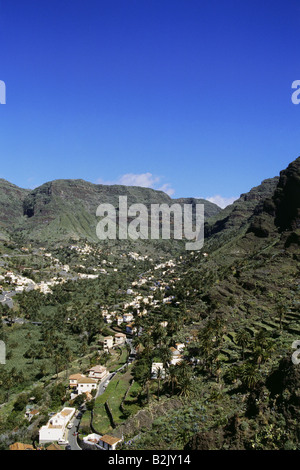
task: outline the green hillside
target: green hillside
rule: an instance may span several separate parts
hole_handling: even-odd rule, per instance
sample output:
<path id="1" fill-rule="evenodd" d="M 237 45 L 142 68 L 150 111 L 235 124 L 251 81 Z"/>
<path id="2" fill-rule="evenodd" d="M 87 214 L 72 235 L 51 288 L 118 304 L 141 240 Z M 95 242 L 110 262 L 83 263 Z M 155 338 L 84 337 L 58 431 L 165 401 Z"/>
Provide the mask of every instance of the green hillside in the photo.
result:
<path id="1" fill-rule="evenodd" d="M 96 216 L 96 209 L 100 204 L 109 203 L 118 209 L 119 196 L 127 196 L 128 206 L 138 202 L 144 204 L 149 208 L 151 204 L 166 204 L 171 205 L 175 203 L 182 205 L 188 203 L 203 203 L 205 207 L 205 217 L 207 218 L 219 212 L 220 208 L 211 202 L 199 199 L 172 199 L 164 192 L 142 187 L 131 187 L 116 185 L 97 185 L 81 180 L 57 180 L 46 183 L 31 191 L 21 189 L 1 179 L 0 184 L 0 221 L 4 229 L 26 241 L 48 243 L 71 239 L 86 239 L 94 242 L 98 241 L 96 234 L 96 227 L 98 220 Z"/>

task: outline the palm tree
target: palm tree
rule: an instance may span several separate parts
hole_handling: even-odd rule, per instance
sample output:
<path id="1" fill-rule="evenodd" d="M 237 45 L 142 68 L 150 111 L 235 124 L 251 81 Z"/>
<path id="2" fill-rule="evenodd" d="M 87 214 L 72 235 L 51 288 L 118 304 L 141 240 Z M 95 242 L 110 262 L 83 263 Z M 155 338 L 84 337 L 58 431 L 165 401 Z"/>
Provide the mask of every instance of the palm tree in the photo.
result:
<path id="1" fill-rule="evenodd" d="M 280 302 L 277 307 L 278 314 L 280 325 L 280 331 L 282 331 L 282 322 L 284 317 L 286 313 L 287 308 L 285 304 L 281 302 Z"/>
<path id="2" fill-rule="evenodd" d="M 142 335 L 142 344 L 143 344 L 146 357 L 149 359 L 151 353 L 153 348 L 153 343 L 152 336 L 148 333 L 146 333 Z"/>
<path id="3" fill-rule="evenodd" d="M 270 339 L 266 338 L 263 342 L 260 343 L 256 342 L 255 345 L 253 353 L 253 358 L 256 362 L 258 364 L 265 362 L 269 359 L 276 348 L 275 342 Z"/>
<path id="4" fill-rule="evenodd" d="M 174 394 L 175 387 L 178 382 L 178 368 L 174 365 L 172 363 L 168 369 L 169 384 L 170 382 L 171 386 L 172 394 L 173 396 Z"/>
<path id="5" fill-rule="evenodd" d="M 165 369 L 166 371 L 168 367 L 171 360 L 172 354 L 169 347 L 165 344 L 159 348 L 159 356 L 161 359 Z"/>
<path id="6" fill-rule="evenodd" d="M 249 343 L 251 339 L 250 333 L 246 330 L 244 329 L 238 331 L 236 337 L 236 344 L 242 348 L 242 358 L 244 361 L 244 355 L 245 349 Z"/>
<path id="7" fill-rule="evenodd" d="M 58 351 L 57 350 L 54 354 L 54 358 L 53 359 L 57 378 L 62 366 L 63 366 L 63 362 L 64 362 L 60 352 Z"/>
<path id="8" fill-rule="evenodd" d="M 176 366 L 178 371 L 178 385 L 181 391 L 180 390 L 180 395 L 184 395 L 182 396 L 187 397 L 189 396 L 192 389 L 192 379 L 191 381 L 192 376 L 191 369 L 188 364 L 184 361 L 183 361 Z"/>
<path id="9" fill-rule="evenodd" d="M 159 324 L 154 329 L 152 336 L 154 344 L 158 345 L 159 347 L 163 344 L 162 343 L 166 336 L 166 331 L 164 327 Z"/>
<path id="10" fill-rule="evenodd" d="M 241 372 L 241 379 L 243 384 L 247 389 L 252 390 L 254 389 L 260 378 L 260 373 L 258 368 L 256 364 L 248 363 L 246 363 L 241 369 L 240 374 Z"/>
<path id="11" fill-rule="evenodd" d="M 225 380 L 229 381 L 231 383 L 235 383 L 238 378 L 241 374 L 240 367 L 236 365 L 234 365 L 230 367 L 225 374 Z"/>

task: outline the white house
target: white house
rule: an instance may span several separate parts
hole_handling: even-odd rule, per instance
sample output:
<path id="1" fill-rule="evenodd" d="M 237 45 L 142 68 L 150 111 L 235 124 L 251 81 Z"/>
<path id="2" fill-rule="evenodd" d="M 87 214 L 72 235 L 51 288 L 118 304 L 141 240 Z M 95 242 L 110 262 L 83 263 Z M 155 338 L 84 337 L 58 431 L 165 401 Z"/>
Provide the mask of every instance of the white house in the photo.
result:
<path id="1" fill-rule="evenodd" d="M 103 316 L 104 320 L 107 324 L 111 324 L 112 323 L 114 319 L 114 315 L 113 315 L 110 313 L 104 313 Z"/>
<path id="2" fill-rule="evenodd" d="M 103 345 L 104 349 L 111 349 L 113 346 L 114 340 L 113 336 L 108 336 L 103 338 Z"/>
<path id="3" fill-rule="evenodd" d="M 177 349 L 173 347 L 170 348 L 170 349 L 172 357 L 170 363 L 173 365 L 175 365 L 181 362 L 182 361 L 182 357 L 181 352 Z"/>
<path id="4" fill-rule="evenodd" d="M 183 343 L 176 343 L 175 346 L 178 351 L 183 352 L 184 348 L 185 348 L 185 344 Z"/>
<path id="5" fill-rule="evenodd" d="M 99 440 L 101 437 L 100 435 L 93 433 L 87 436 L 83 437 L 83 441 L 87 444 L 92 445 L 98 444 Z"/>
<path id="6" fill-rule="evenodd" d="M 106 367 L 99 365 L 93 367 L 88 371 L 89 373 L 88 377 L 91 378 L 98 380 L 102 380 L 108 373 Z"/>
<path id="7" fill-rule="evenodd" d="M 126 340 L 126 335 L 123 333 L 116 333 L 115 338 L 115 344 L 118 345 L 124 344 Z"/>
<path id="8" fill-rule="evenodd" d="M 98 446 L 99 445 L 102 449 L 107 450 L 116 450 L 116 447 L 118 443 L 122 441 L 122 439 L 107 435 L 105 435 L 100 438 Z"/>
<path id="9" fill-rule="evenodd" d="M 27 410 L 25 414 L 25 416 L 30 422 L 32 418 L 33 418 L 40 414 L 39 410 L 35 409 L 30 409 L 32 410 Z"/>
<path id="10" fill-rule="evenodd" d="M 73 388 L 77 388 L 78 384 L 78 380 L 83 379 L 81 378 L 86 377 L 82 374 L 81 374 L 77 373 L 79 374 L 74 374 L 70 376 L 69 377 L 69 386 Z"/>
<path id="11" fill-rule="evenodd" d="M 127 313 L 123 314 L 123 321 L 126 323 L 131 322 L 133 319 L 134 318 L 132 313 Z"/>
<path id="12" fill-rule="evenodd" d="M 84 377 L 78 380 L 78 382 L 77 391 L 79 395 L 83 393 L 91 393 L 92 391 L 93 390 L 97 388 L 97 380 L 93 379 L 89 377 Z"/>
<path id="13" fill-rule="evenodd" d="M 64 434 L 66 429 L 67 424 L 68 424 L 74 415 L 76 410 L 75 408 L 71 408 L 65 407 L 63 410 L 51 417 L 47 424 L 41 427 L 39 431 L 39 443 L 43 443 L 57 441 L 64 438 Z"/>

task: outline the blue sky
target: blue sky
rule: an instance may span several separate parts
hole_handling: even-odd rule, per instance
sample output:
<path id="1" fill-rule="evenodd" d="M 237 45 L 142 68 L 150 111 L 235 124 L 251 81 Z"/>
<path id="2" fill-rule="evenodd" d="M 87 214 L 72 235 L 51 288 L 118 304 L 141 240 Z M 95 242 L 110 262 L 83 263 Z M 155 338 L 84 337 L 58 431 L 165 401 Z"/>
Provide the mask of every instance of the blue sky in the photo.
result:
<path id="1" fill-rule="evenodd" d="M 93 182 L 135 184 L 163 189 L 174 197 L 192 196 L 216 199 L 217 194 L 227 202 L 269 177 L 275 176 L 300 154 L 300 107 L 291 103 L 292 81 L 300 79 L 300 62 L 298 51 L 300 35 L 300 5 L 298 0 L 208 0 L 25 0 L 0 0 L 0 79 L 6 83 L 6 105 L 0 105 L 0 176 L 22 187 L 33 188 L 47 181 L 62 178 L 80 178 Z"/>

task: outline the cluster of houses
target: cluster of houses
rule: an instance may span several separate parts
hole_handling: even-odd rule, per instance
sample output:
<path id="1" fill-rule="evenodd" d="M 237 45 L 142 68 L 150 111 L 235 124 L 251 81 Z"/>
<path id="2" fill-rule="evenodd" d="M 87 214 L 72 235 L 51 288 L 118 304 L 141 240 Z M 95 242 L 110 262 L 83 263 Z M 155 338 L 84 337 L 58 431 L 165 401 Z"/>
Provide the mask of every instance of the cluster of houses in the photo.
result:
<path id="1" fill-rule="evenodd" d="M 131 288 L 127 290 L 127 294 L 133 296 L 133 300 L 124 304 L 123 307 L 127 312 L 122 314 L 119 312 L 109 311 L 102 306 L 102 314 L 105 322 L 108 324 L 115 322 L 118 326 L 125 325 L 126 333 L 119 332 L 112 336 L 106 336 L 101 341 L 105 352 L 116 346 L 123 345 L 126 341 L 126 335 L 131 335 L 138 332 L 134 324 L 134 314 L 128 311 L 131 309 L 139 315 L 145 315 L 147 311 L 144 306 L 151 305 L 159 308 L 160 300 L 154 300 L 154 295 L 143 296 L 136 293 Z M 71 390 L 71 399 L 75 398 L 79 395 L 85 394 L 85 399 L 91 399 L 93 395 L 93 391 L 97 389 L 99 383 L 106 378 L 109 374 L 108 370 L 102 365 L 96 365 L 88 370 L 86 375 L 80 373 L 74 374 L 69 376 L 69 386 Z M 66 407 L 51 417 L 46 425 L 42 426 L 39 432 L 39 440 L 40 444 L 54 442 L 60 443 L 66 438 L 66 430 L 76 411 L 75 408 Z M 89 445 L 94 445 L 100 449 L 111 450 L 115 450 L 117 445 L 123 440 L 116 437 L 106 435 L 102 436 L 95 434 L 90 434 L 84 438 L 84 442 Z M 131 284 L 133 288 L 141 286 L 149 282 L 153 285 L 149 287 L 151 291 L 171 289 L 167 284 L 162 281 L 158 281 L 151 276 L 147 278 L 142 276 Z M 174 347 L 170 347 L 171 357 L 169 364 L 175 365 L 180 363 L 183 359 L 183 351 L 185 347 L 185 343 L 176 343 Z M 159 370 L 162 378 L 167 374 L 163 363 L 159 362 L 153 362 L 151 373 L 153 380 L 158 377 Z M 22 288 L 26 288 L 30 283 L 30 279 L 18 277 L 14 278 L 13 273 L 6 273 L 11 277 L 11 281 Z M 175 266 L 173 260 L 156 266 L 155 269 L 169 269 Z M 38 413 L 38 410 L 28 409 L 25 416 L 30 420 Z M 38 286 L 42 292 L 49 293 L 49 283 L 42 283 Z M 90 247 L 86 246 L 79 250 L 81 254 L 90 254 Z M 170 302 L 175 298 L 171 295 L 162 299 L 163 303 Z M 131 258 L 137 260 L 141 258 L 135 253 L 130 253 Z M 83 274 L 78 277 L 87 277 L 94 278 L 99 276 L 95 275 L 87 275 Z M 160 324 L 165 327 L 167 326 L 167 321 Z M 75 245 L 70 247 L 79 252 Z M 178 279 L 175 279 L 168 282 L 171 284 Z M 68 272 L 68 266 L 64 266 L 66 272 Z M 106 264 L 105 259 L 102 264 Z M 36 289 L 36 285 L 31 281 Z M 103 268 L 102 273 L 106 272 Z"/>
<path id="2" fill-rule="evenodd" d="M 116 346 L 120 346 L 126 343 L 126 334 L 119 332 L 112 336 L 108 336 L 102 337 L 104 338 L 100 340 L 100 344 L 102 344 L 104 352 L 105 351 L 109 351 L 109 349 L 111 349 Z"/>
<path id="3" fill-rule="evenodd" d="M 76 409 L 72 407 L 64 407 L 61 411 L 52 415 L 46 425 L 42 426 L 39 431 L 39 444 L 54 443 L 58 444 L 52 444 L 53 448 L 47 446 L 46 450 L 56 450 L 60 450 L 59 445 L 63 445 L 67 444 L 67 429 L 71 427 L 70 422 L 76 413 Z M 79 395 L 84 394 L 86 399 L 92 399 L 92 391 L 97 389 L 99 382 L 104 381 L 110 372 L 102 365 L 96 365 L 88 370 L 86 375 L 80 373 L 69 376 L 69 386 L 72 391 L 71 396 L 71 400 Z M 103 436 L 97 436 L 96 442 L 91 436 L 85 437 L 85 441 L 90 444 L 97 444 L 98 449 L 109 450 L 115 450 L 116 446 L 122 439 L 115 438 L 107 435 Z M 30 421 L 39 414 L 39 410 L 35 409 L 33 405 L 27 405 L 25 415 L 26 418 Z M 32 446 L 18 442 L 10 446 L 10 450 L 35 450 Z"/>
<path id="4" fill-rule="evenodd" d="M 93 390 L 96 390 L 99 382 L 103 380 L 109 375 L 109 371 L 104 366 L 100 365 L 96 365 L 88 370 L 88 376 L 79 373 L 75 374 L 69 376 L 69 386 L 72 391 L 71 395 L 71 399 L 75 399 L 78 395 L 85 394 L 87 399 L 91 399 Z"/>
<path id="5" fill-rule="evenodd" d="M 125 313 L 122 315 L 118 314 L 115 312 L 109 312 L 105 309 L 102 313 L 105 323 L 110 324 L 115 321 L 118 326 L 124 324 L 126 325 L 125 329 L 127 334 L 132 335 L 137 331 L 134 325 L 134 317 L 133 313 Z M 115 339 L 111 345 L 112 337 L 106 337 L 110 345 L 108 348 L 104 345 L 104 349 L 109 349 L 115 345 L 123 344 L 126 339 L 126 335 L 121 333 L 115 335 Z"/>
<path id="6" fill-rule="evenodd" d="M 102 315 L 105 322 L 105 323 L 110 324 L 116 321 L 118 326 L 119 326 L 124 323 L 128 323 L 132 321 L 134 317 L 132 313 L 125 313 L 122 315 L 118 314 L 115 312 L 109 312 L 106 309 L 102 311 Z"/>
<path id="7" fill-rule="evenodd" d="M 52 293 L 51 289 L 50 287 L 58 284 L 62 282 L 59 278 L 55 277 L 50 281 L 45 282 L 44 280 L 39 283 L 35 283 L 32 279 L 19 275 L 17 275 L 10 271 L 8 271 L 4 275 L 0 275 L 0 281 L 8 283 L 12 286 L 15 292 L 18 293 L 25 291 L 26 292 L 33 290 L 38 290 L 45 294 Z"/>

